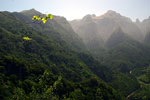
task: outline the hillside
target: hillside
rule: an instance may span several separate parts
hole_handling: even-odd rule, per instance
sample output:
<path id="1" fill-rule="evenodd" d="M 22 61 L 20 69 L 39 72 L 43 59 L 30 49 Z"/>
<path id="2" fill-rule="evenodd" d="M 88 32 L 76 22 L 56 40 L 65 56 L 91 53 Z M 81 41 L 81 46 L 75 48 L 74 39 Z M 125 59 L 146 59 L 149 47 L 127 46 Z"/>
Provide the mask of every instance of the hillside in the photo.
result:
<path id="1" fill-rule="evenodd" d="M 148 30 L 141 28 L 142 24 L 148 26 L 148 19 L 142 22 L 138 21 L 135 23 L 128 18 L 114 11 L 109 11 L 105 14 L 101 16 L 87 15 L 82 19 L 69 22 L 64 17 L 56 16 L 51 20 L 49 20 L 44 24 L 40 22 L 33 22 L 32 19 L 33 15 L 40 16 L 44 16 L 46 15 L 39 12 L 34 9 L 32 9 L 19 12 L 12 12 L 12 13 L 5 11 L 0 13 L 0 98 L 7 100 L 15 99 L 24 100 L 49 100 L 50 98 L 53 100 L 64 100 L 68 99 L 75 100 L 123 100 L 127 98 L 131 100 L 139 100 L 144 97 L 144 98 L 148 99 L 149 83 L 149 71 L 150 59 L 149 34 Z M 29 37 L 31 40 L 24 40 L 24 37 Z"/>
<path id="2" fill-rule="evenodd" d="M 44 15 L 37 11 L 33 9 L 19 13 L 17 12 L 12 13 L 8 12 L 0 12 L 0 97 L 3 100 L 19 99 L 20 100 L 50 100 L 48 99 L 57 100 L 64 100 L 68 99 L 79 100 L 97 100 L 101 99 L 108 100 L 124 100 L 124 97 L 123 97 L 109 85 L 103 81 L 109 81 L 111 77 L 111 71 L 105 66 L 96 60 L 90 55 L 85 53 L 86 51 L 84 44 L 78 36 L 71 28 L 66 19 L 58 16 L 54 16 L 54 19 L 49 21 L 45 24 L 39 23 L 33 23 L 31 20 L 33 15 L 37 15 L 44 16 Z M 23 39 L 26 35 L 32 39 L 28 41 Z"/>
<path id="3" fill-rule="evenodd" d="M 141 76 L 146 76 L 147 71 L 146 73 L 142 71 L 147 69 L 150 63 L 150 56 L 149 37 L 148 26 L 149 21 L 148 19 L 141 22 L 137 20 L 137 22 L 135 23 L 131 21 L 128 17 L 123 16 L 118 13 L 114 11 L 109 11 L 102 16 L 88 15 L 82 18 L 84 19 L 69 21 L 72 26 L 75 32 L 82 38 L 88 49 L 95 59 L 99 60 L 104 65 L 108 67 L 108 69 L 112 71 L 112 76 L 108 83 L 114 88 L 122 94 L 127 97 L 129 96 L 130 98 L 130 94 L 134 93 L 136 94 L 132 94 L 136 97 L 131 96 L 131 100 L 133 99 L 140 100 L 143 98 L 143 94 L 148 100 L 149 96 L 146 93 L 150 90 L 148 89 L 144 91 L 144 88 L 140 87 L 142 83 L 138 81 L 138 77 L 141 77 L 141 81 L 142 80 L 147 80 L 148 76 L 147 78 Z M 91 45 L 94 47 L 88 47 L 89 43 L 84 41 L 90 41 L 91 39 L 93 43 L 102 44 L 100 45 Z M 95 40 L 94 37 L 98 37 Z M 136 99 L 137 96 L 140 99 Z M 134 91 L 138 91 L 138 93 L 136 92 Z M 143 33 L 146 32 L 148 33 Z M 103 42 L 100 41 L 102 40 Z"/>
<path id="4" fill-rule="evenodd" d="M 150 32 L 146 32 L 148 33 L 145 35 L 144 43 L 149 46 L 150 46 Z"/>

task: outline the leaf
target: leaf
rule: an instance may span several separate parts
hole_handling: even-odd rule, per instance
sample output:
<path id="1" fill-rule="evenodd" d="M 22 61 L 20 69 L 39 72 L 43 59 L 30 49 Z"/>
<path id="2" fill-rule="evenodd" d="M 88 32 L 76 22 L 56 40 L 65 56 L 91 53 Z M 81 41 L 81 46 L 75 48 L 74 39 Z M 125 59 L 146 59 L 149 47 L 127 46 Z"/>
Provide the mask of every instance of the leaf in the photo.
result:
<path id="1" fill-rule="evenodd" d="M 52 14 L 48 14 L 48 16 L 50 19 L 54 19 L 53 18 Z"/>
<path id="2" fill-rule="evenodd" d="M 45 20 L 48 20 L 48 16 L 45 16 Z"/>
<path id="3" fill-rule="evenodd" d="M 40 21 L 40 20 L 44 22 L 42 23 L 47 23 L 45 22 L 49 19 L 47 18 L 52 19 L 53 19 L 53 18 L 52 14 L 48 14 L 47 16 L 43 17 L 41 17 L 41 18 L 37 16 L 33 16 L 32 20 L 35 20 Z"/>
<path id="4" fill-rule="evenodd" d="M 24 40 L 31 40 L 31 38 L 27 37 L 23 37 Z"/>
<path id="5" fill-rule="evenodd" d="M 50 16 L 50 19 L 53 19 L 53 16 Z"/>
<path id="6" fill-rule="evenodd" d="M 47 20 L 43 20 L 43 23 L 46 23 Z"/>
<path id="7" fill-rule="evenodd" d="M 42 19 L 39 17 L 36 19 L 39 21 Z"/>
<path id="8" fill-rule="evenodd" d="M 46 18 L 42 18 L 42 21 L 46 20 L 44 19 Z"/>
<path id="9" fill-rule="evenodd" d="M 37 19 L 37 16 L 33 16 L 32 19 L 33 20 Z"/>

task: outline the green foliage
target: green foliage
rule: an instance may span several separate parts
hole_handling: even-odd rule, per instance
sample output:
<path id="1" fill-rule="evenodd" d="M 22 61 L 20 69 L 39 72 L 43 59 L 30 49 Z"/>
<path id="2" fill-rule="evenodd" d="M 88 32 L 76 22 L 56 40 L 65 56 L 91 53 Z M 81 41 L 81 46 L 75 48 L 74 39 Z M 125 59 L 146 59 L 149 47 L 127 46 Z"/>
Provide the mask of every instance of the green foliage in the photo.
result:
<path id="1" fill-rule="evenodd" d="M 150 90 L 150 85 L 142 85 L 141 88 L 136 91 L 130 98 L 130 100 L 149 100 L 150 98 L 150 94 L 149 96 Z"/>
<path id="2" fill-rule="evenodd" d="M 17 13 L 12 14 L 3 11 L 0 15 L 0 97 L 4 100 L 12 100 L 10 99 L 19 100 L 50 100 L 48 99 L 56 100 L 77 100 L 75 99 L 83 100 L 96 100 L 101 98 L 105 100 L 124 100 L 124 98 L 120 95 L 113 89 L 101 80 L 100 78 L 107 78 L 107 73 L 106 73 L 108 69 L 103 66 L 91 56 L 86 54 L 82 54 L 85 56 L 80 57 L 82 49 L 82 45 L 78 45 L 78 43 L 82 43 L 78 37 L 74 35 L 74 32 L 68 31 L 55 21 L 51 21 L 46 24 L 40 26 L 40 25 L 35 23 L 29 24 L 24 23 L 31 21 L 30 17 Z M 31 33 L 29 38 L 32 38 L 32 41 L 25 41 L 21 38 L 26 36 L 26 33 Z M 99 71 L 94 70 L 95 67 Z M 86 57 L 89 57 L 88 61 Z M 23 19 L 21 18 L 25 18 L 25 21 Z"/>
<path id="3" fill-rule="evenodd" d="M 139 80 L 145 83 L 150 83 L 150 81 L 149 76 L 150 78 L 149 73 L 146 73 L 146 76 L 145 74 L 138 77 Z"/>
<path id="4" fill-rule="evenodd" d="M 113 75 L 113 79 L 111 83 L 110 83 L 112 86 L 113 87 L 116 89 L 122 94 L 126 96 L 132 92 L 133 91 L 134 91 L 140 87 L 140 86 L 137 80 L 134 76 L 128 74 L 118 73 L 115 72 Z"/>
<path id="5" fill-rule="evenodd" d="M 133 75 L 134 73 L 137 78 L 139 80 L 145 83 L 149 84 L 150 82 L 150 67 L 145 67 L 143 68 L 142 68 L 134 70 L 134 71 Z M 137 75 L 137 73 L 138 73 L 138 74 Z"/>
<path id="6" fill-rule="evenodd" d="M 18 72 L 15 73 L 10 75 L 1 74 L 0 76 L 1 78 L 1 90 L 4 89 L 5 91 L 0 91 L 1 97 L 5 99 L 5 95 L 7 95 L 8 100 L 12 98 L 16 100 L 39 100 L 43 99 L 46 100 L 53 99 L 51 100 L 69 99 L 74 100 L 78 99 L 81 100 L 85 99 L 88 100 L 102 98 L 105 100 L 121 100 L 120 98 L 124 99 L 119 95 L 110 87 L 103 82 L 98 80 L 99 79 L 92 78 L 94 79 L 87 80 L 80 82 L 74 83 L 76 82 L 69 81 L 64 78 L 61 76 L 54 75 L 50 70 L 46 68 L 45 71 L 40 73 L 39 72 L 35 73 L 27 72 L 26 76 L 21 80 L 17 77 L 20 77 L 16 75 Z M 29 70 L 27 66 L 29 65 L 27 65 L 23 67 L 25 67 L 25 70 Z M 35 66 L 34 70 L 36 71 L 37 68 Z M 39 66 L 42 70 L 43 68 L 44 67 Z M 101 93 L 100 90 L 103 91 L 101 95 Z M 2 81 L 3 80 L 5 80 L 7 81 Z M 96 89 L 98 88 L 99 90 Z"/>
<path id="7" fill-rule="evenodd" d="M 103 51 L 100 49 L 99 48 L 100 53 L 96 54 L 93 55 L 98 58 L 99 61 L 103 61 L 103 65 L 108 66 L 109 68 L 109 70 L 113 71 L 111 80 L 109 82 L 111 86 L 117 90 L 122 94 L 125 96 L 129 95 L 131 93 L 136 90 L 140 88 L 139 82 L 137 81 L 136 77 L 137 77 L 136 75 L 140 76 L 144 74 L 146 72 L 142 71 L 139 70 L 141 70 L 145 67 L 146 69 L 149 65 L 150 57 L 150 48 L 137 41 L 134 40 L 128 36 L 125 35 L 127 34 L 120 32 L 116 33 L 118 34 L 113 34 L 107 42 L 104 51 Z M 144 77 L 141 79 L 144 80 L 148 82 L 148 78 Z M 145 74 L 144 76 L 146 76 Z"/>

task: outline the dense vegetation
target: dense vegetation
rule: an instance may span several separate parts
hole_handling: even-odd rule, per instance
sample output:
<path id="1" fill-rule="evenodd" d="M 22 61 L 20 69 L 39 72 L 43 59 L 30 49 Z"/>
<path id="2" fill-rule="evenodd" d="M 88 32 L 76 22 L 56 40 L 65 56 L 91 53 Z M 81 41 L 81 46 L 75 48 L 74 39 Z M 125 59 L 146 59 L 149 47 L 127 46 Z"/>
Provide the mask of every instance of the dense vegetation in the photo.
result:
<path id="1" fill-rule="evenodd" d="M 72 29 L 70 25 L 64 17 L 54 16 L 53 20 L 48 20 L 44 25 L 43 22 L 36 22 L 32 21 L 32 16 L 46 16 L 33 9 L 29 10 L 18 13 L 16 12 L 12 13 L 8 12 L 0 12 L 0 97 L 3 100 L 50 100 L 48 99 L 55 100 L 124 100 L 126 96 L 126 98 L 132 100 L 149 100 L 150 82 L 150 71 L 149 67 L 150 57 L 150 48 L 148 45 L 149 38 L 145 39 L 143 43 L 140 42 L 133 39 L 120 28 L 116 29 L 112 34 L 109 39 L 105 42 L 98 39 L 96 35 L 94 39 L 87 42 L 83 41 L 78 36 Z M 24 39 L 24 37 L 29 37 L 29 39 Z M 86 31 L 90 34 L 92 32 Z"/>
<path id="2" fill-rule="evenodd" d="M 79 20 L 75 20 L 71 21 L 70 22 L 73 28 L 84 41 L 83 41 L 87 47 L 87 48 L 93 56 L 95 58 L 98 60 L 111 71 L 111 77 L 109 81 L 106 82 L 110 84 L 110 85 L 122 94 L 128 99 L 134 100 L 134 99 L 138 100 L 142 100 L 144 99 L 149 100 L 149 95 L 148 97 L 149 90 L 149 86 L 142 85 L 144 88 L 141 87 L 141 81 L 145 84 L 149 84 L 149 74 L 148 67 L 150 64 L 150 49 L 149 44 L 150 40 L 149 23 L 149 19 L 145 20 L 142 22 L 136 23 L 136 24 L 133 22 L 128 18 L 114 11 L 108 11 L 108 12 L 101 16 L 90 15 L 86 15 L 86 16 Z"/>
<path id="3" fill-rule="evenodd" d="M 114 90 L 103 82 L 98 79 L 94 78 L 90 78 L 90 79 L 78 82 L 69 81 L 69 78 L 68 80 L 59 75 L 53 74 L 50 69 L 41 65 L 36 65 L 28 64 L 28 63 L 24 61 L 20 61 L 20 59 L 12 58 L 10 56 L 5 57 L 1 56 L 2 57 L 0 61 L 1 64 L 0 69 L 1 74 L 0 75 L 0 95 L 1 99 L 12 100 L 42 100 L 40 99 L 48 100 L 50 99 L 55 100 L 64 99 L 64 100 L 68 99 L 75 100 L 85 100 L 83 99 L 90 100 L 96 100 L 100 99 L 109 100 L 107 99 L 114 100 L 120 100 L 121 98 Z"/>
<path id="4" fill-rule="evenodd" d="M 2 12 L 0 14 L 0 98 L 3 100 L 50 100 L 87 100 L 121 100 L 125 99 L 121 95 L 105 82 L 110 81 L 111 79 L 111 72 L 108 68 L 97 61 L 92 56 L 82 51 L 87 52 L 84 45 L 79 37 L 70 29 L 64 27 L 69 25 L 66 20 L 56 16 L 53 20 L 48 22 L 44 25 L 39 23 L 32 23 L 31 19 L 33 15 L 40 14 L 39 12 L 32 10 L 20 13 L 16 13 Z M 28 36 L 32 40 L 24 40 L 23 37 Z M 61 26 L 61 20 L 64 23 Z M 56 22 L 59 18 L 60 22 Z"/>
<path id="5" fill-rule="evenodd" d="M 122 31 L 122 29 L 118 28 L 110 37 L 107 42 L 106 41 L 105 47 L 102 51 L 102 49 L 98 49 L 97 52 L 95 52 L 91 51 L 95 58 L 96 58 L 106 66 L 112 71 L 112 75 L 111 79 L 108 83 L 122 94 L 126 96 L 127 96 L 134 91 L 140 88 L 140 85 L 136 77 L 137 76 L 133 74 L 133 72 L 135 69 L 140 70 L 140 68 L 146 67 L 149 65 L 150 57 L 149 47 L 144 45 L 143 44 L 139 42 L 134 40 Z"/>

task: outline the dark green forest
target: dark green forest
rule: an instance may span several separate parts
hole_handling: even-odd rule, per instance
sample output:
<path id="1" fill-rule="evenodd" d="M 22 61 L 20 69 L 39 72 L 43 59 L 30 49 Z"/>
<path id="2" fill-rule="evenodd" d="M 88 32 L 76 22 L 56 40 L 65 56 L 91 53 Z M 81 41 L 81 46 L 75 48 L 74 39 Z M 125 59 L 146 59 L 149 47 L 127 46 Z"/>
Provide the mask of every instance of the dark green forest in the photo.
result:
<path id="1" fill-rule="evenodd" d="M 0 96 L 1 100 L 127 100 L 125 99 L 134 100 L 150 100 L 149 92 L 150 94 L 150 70 L 149 66 L 150 62 L 150 48 L 147 44 L 141 43 L 131 38 L 127 35 L 121 30 L 114 32 L 105 45 L 99 48 L 95 48 L 93 51 L 93 47 L 87 46 L 83 41 L 73 30 L 71 26 L 67 20 L 63 17 L 55 16 L 52 20 L 48 20 L 44 25 L 42 22 L 33 22 L 32 19 L 33 16 L 45 16 L 45 15 L 33 9 L 20 12 L 15 12 L 11 13 L 6 11 L 0 13 Z M 23 37 L 28 37 L 32 40 L 24 40 Z M 128 97 L 132 92 L 136 92 L 129 97 Z M 116 39 L 119 38 L 120 40 Z"/>

